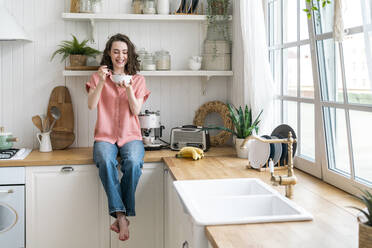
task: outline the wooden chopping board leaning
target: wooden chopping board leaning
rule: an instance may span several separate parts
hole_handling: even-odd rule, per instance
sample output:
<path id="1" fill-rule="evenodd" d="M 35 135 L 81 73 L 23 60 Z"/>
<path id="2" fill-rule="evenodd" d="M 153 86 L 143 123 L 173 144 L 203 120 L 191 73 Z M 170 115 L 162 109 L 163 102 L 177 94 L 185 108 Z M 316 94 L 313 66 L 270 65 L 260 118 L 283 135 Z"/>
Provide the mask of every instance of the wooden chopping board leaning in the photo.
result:
<path id="1" fill-rule="evenodd" d="M 68 147 L 73 143 L 75 139 L 74 128 L 74 116 L 71 98 L 70 94 L 67 87 L 61 86 L 56 86 L 53 90 L 50 96 L 47 114 L 51 123 L 54 119 L 51 113 L 51 108 L 54 106 L 59 109 L 61 114 L 59 119 L 55 123 L 50 136 L 53 149 L 64 149 Z"/>

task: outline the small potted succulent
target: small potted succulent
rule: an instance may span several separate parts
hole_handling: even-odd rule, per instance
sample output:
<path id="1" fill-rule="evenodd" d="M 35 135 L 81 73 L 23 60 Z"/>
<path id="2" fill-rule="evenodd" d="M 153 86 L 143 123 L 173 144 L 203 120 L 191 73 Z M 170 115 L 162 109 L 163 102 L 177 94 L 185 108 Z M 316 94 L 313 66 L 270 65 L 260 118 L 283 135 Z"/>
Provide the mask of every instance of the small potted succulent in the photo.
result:
<path id="1" fill-rule="evenodd" d="M 359 225 L 359 248 L 366 247 L 372 247 L 372 199 L 372 195 L 369 191 L 360 189 L 362 190 L 362 194 L 361 196 L 357 196 L 358 200 L 362 202 L 365 205 L 366 209 L 362 209 L 357 207 L 351 207 L 358 210 L 362 213 L 360 217 L 358 217 Z"/>
<path id="2" fill-rule="evenodd" d="M 227 105 L 230 113 L 229 116 L 233 124 L 234 130 L 224 127 L 206 127 L 209 129 L 214 129 L 223 130 L 227 131 L 231 133 L 235 136 L 235 147 L 237 154 L 239 158 L 248 158 L 248 149 L 241 149 L 240 147 L 246 137 L 250 136 L 254 133 L 258 133 L 261 113 L 262 115 L 263 109 L 259 114 L 253 122 L 252 116 L 252 112 L 246 104 L 243 110 L 241 106 L 237 108 L 231 104 L 228 103 Z"/>
<path id="3" fill-rule="evenodd" d="M 76 36 L 72 35 L 73 38 L 72 41 L 62 41 L 60 45 L 59 46 L 60 48 L 54 52 L 51 58 L 51 60 L 58 54 L 62 55 L 62 57 L 61 62 L 65 60 L 68 56 L 70 61 L 70 66 L 74 67 L 79 66 L 84 66 L 86 65 L 87 57 L 91 56 L 92 57 L 93 57 L 101 53 L 101 52 L 97 50 L 86 45 L 88 41 L 89 40 L 84 40 L 80 43 L 77 39 Z"/>

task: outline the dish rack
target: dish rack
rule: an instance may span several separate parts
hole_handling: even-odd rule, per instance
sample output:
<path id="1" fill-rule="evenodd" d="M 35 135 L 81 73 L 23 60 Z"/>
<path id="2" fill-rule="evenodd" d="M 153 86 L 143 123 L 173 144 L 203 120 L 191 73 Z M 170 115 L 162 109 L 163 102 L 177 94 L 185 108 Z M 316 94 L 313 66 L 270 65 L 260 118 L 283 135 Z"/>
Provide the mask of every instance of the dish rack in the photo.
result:
<path id="1" fill-rule="evenodd" d="M 177 12 L 171 14 L 178 15 L 201 15 L 205 13 L 203 13 L 204 8 L 204 4 L 202 2 L 197 4 L 198 5 L 195 10 L 194 12 L 188 13 L 188 11 L 184 12 Z M 193 8 L 192 4 L 190 5 L 191 9 Z"/>
<path id="2" fill-rule="evenodd" d="M 292 134 L 290 131 L 288 134 L 288 138 L 278 139 L 263 139 L 263 138 L 252 135 L 246 138 L 244 142 L 242 144 L 243 147 L 247 141 L 251 139 L 253 139 L 266 143 L 273 143 L 271 144 L 278 143 L 286 143 L 288 146 L 288 152 L 287 159 L 284 159 L 284 165 L 281 165 L 279 159 L 278 166 L 274 166 L 274 170 L 288 170 L 288 166 L 291 166 L 293 169 L 293 143 L 297 143 L 297 140 L 293 138 Z M 245 167 L 248 169 L 253 169 L 259 171 L 268 171 L 270 170 L 269 165 L 269 161 L 265 162 L 266 167 L 255 168 L 251 167 L 248 160 L 248 165 Z"/>

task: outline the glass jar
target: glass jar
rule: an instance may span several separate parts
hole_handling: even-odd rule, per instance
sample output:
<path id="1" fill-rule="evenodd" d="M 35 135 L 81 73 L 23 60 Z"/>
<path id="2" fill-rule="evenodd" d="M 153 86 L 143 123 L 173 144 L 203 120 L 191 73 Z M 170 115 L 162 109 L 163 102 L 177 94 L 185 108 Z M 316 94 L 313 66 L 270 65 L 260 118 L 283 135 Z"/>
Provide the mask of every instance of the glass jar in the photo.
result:
<path id="1" fill-rule="evenodd" d="M 142 14 L 143 8 L 143 1 L 141 0 L 134 0 L 132 3 L 132 12 L 135 14 Z"/>
<path id="2" fill-rule="evenodd" d="M 159 70 L 170 70 L 171 68 L 171 59 L 170 54 L 168 51 L 162 50 L 156 52 L 156 69 Z"/>
<path id="3" fill-rule="evenodd" d="M 89 0 L 80 0 L 80 12 L 83 13 L 91 13 L 92 11 L 91 1 Z"/>
<path id="4" fill-rule="evenodd" d="M 93 13 L 98 13 L 102 12 L 102 0 L 90 0 L 91 2 L 91 8 Z"/>
<path id="5" fill-rule="evenodd" d="M 145 0 L 144 2 L 143 13 L 146 14 L 156 14 L 156 8 L 155 1 L 153 0 Z"/>
<path id="6" fill-rule="evenodd" d="M 143 62 L 144 58 L 147 54 L 147 51 L 143 48 L 139 49 L 137 52 L 138 56 L 138 60 L 140 64 L 140 70 L 143 70 Z"/>
<path id="7" fill-rule="evenodd" d="M 152 53 L 148 53 L 144 56 L 143 60 L 142 65 L 144 71 L 155 71 L 156 69 L 156 65 L 154 59 L 154 57 Z"/>

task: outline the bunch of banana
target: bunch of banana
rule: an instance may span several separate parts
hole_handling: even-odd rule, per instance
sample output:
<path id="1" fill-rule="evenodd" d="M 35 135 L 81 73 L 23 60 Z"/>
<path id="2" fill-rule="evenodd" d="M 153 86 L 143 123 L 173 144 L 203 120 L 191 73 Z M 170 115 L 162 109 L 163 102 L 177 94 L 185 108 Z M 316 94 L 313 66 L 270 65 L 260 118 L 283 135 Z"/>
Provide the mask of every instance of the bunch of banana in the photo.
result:
<path id="1" fill-rule="evenodd" d="M 177 158 L 193 158 L 193 160 L 197 160 L 202 158 L 204 157 L 204 153 L 202 149 L 194 147 L 183 147 L 176 155 Z"/>

